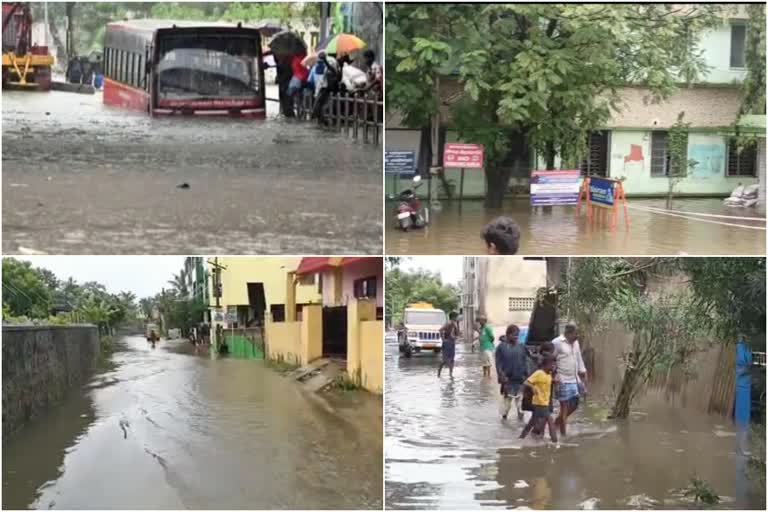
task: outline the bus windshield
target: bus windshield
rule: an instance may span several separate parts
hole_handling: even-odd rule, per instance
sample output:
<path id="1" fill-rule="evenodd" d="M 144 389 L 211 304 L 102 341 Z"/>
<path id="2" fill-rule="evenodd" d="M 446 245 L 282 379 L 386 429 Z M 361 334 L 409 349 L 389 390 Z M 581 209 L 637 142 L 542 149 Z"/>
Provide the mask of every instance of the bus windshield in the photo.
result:
<path id="1" fill-rule="evenodd" d="M 405 325 L 443 325 L 446 321 L 446 314 L 442 311 L 434 311 L 425 310 L 421 311 L 406 311 L 405 316 Z"/>
<path id="2" fill-rule="evenodd" d="M 229 37 L 224 33 L 216 36 L 185 35 L 173 34 L 165 36 L 160 39 L 159 61 L 157 65 L 159 99 L 203 100 L 208 99 L 253 97 L 258 95 L 260 86 L 258 64 L 259 52 L 257 39 L 240 37 Z"/>

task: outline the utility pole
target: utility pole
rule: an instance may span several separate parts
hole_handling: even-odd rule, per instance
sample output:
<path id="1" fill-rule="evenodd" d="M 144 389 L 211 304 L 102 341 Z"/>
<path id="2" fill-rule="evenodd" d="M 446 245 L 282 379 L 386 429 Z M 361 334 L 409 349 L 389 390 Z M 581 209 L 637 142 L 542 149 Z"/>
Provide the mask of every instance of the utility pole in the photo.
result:
<path id="1" fill-rule="evenodd" d="M 214 261 L 207 260 L 213 270 L 213 293 L 215 301 L 215 311 L 218 313 L 221 307 L 222 288 L 221 277 L 221 271 L 226 269 L 226 267 L 218 263 L 218 257 L 214 257 Z M 217 320 L 215 315 L 213 313 L 211 325 L 213 327 L 212 332 L 211 356 L 218 352 L 219 341 L 218 336 L 219 331 L 218 327 L 222 324 L 221 320 Z"/>

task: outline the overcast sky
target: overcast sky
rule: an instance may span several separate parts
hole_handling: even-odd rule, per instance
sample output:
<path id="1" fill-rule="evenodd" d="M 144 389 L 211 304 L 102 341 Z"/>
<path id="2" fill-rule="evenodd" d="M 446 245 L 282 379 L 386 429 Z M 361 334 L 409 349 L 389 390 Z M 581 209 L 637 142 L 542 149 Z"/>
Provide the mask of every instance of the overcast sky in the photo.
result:
<path id="1" fill-rule="evenodd" d="M 95 281 L 104 285 L 109 292 L 115 293 L 123 291 L 133 292 L 139 298 L 150 296 L 160 292 L 163 287 L 169 288 L 168 280 L 182 269 L 185 258 L 180 256 L 15 256 L 15 258 L 32 262 L 33 266 L 51 270 L 59 279 L 65 280 L 71 277 L 80 282 Z"/>
<path id="2" fill-rule="evenodd" d="M 403 258 L 400 264 L 400 268 L 410 271 L 420 269 L 425 269 L 430 271 L 439 273 L 442 279 L 445 284 L 458 284 L 462 277 L 463 256 L 416 256 Z"/>

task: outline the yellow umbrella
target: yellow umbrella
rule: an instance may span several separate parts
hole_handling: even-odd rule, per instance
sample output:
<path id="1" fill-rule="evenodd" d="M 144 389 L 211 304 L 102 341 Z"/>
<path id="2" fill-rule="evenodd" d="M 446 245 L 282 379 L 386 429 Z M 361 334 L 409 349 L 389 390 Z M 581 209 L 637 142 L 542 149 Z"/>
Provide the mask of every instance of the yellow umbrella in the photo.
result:
<path id="1" fill-rule="evenodd" d="M 361 39 L 353 34 L 342 33 L 331 38 L 325 46 L 326 53 L 339 55 L 352 53 L 365 47 L 366 43 Z"/>

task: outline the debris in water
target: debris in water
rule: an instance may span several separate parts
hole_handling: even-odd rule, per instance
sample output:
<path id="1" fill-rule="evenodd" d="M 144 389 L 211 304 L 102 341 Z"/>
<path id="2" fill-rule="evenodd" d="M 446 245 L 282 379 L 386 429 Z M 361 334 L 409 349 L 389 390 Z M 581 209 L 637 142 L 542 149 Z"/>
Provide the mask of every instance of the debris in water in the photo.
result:
<path id="1" fill-rule="evenodd" d="M 644 494 L 630 496 L 626 501 L 626 505 L 628 508 L 639 509 L 645 509 L 654 508 L 659 502 L 653 498 Z"/>
<path id="2" fill-rule="evenodd" d="M 19 246 L 18 250 L 19 254 L 26 255 L 43 255 L 48 254 L 45 252 Z"/>
<path id="3" fill-rule="evenodd" d="M 713 430 L 713 434 L 718 437 L 722 438 L 729 437 L 735 437 L 737 433 L 727 431 L 720 429 L 716 429 L 718 430 Z"/>
<path id="4" fill-rule="evenodd" d="M 514 483 L 514 488 L 518 489 L 523 488 L 527 488 L 530 486 L 529 485 L 526 481 L 522 480 L 519 480 Z"/>
<path id="5" fill-rule="evenodd" d="M 183 189 L 189 189 L 190 187 L 191 186 L 187 183 L 185 182 L 176 186 L 178 187 L 176 188 Z"/>
<path id="6" fill-rule="evenodd" d="M 51 115 L 51 113 L 49 112 L 45 112 L 46 117 L 47 116 Z"/>
<path id="7" fill-rule="evenodd" d="M 596 509 L 597 505 L 598 504 L 600 500 L 597 498 L 590 498 L 586 500 L 585 500 L 579 504 L 579 508 L 583 510 L 592 510 Z"/>
<path id="8" fill-rule="evenodd" d="M 20 183 L 12 183 L 8 185 L 11 187 L 26 187 L 30 186 L 28 184 Z"/>

